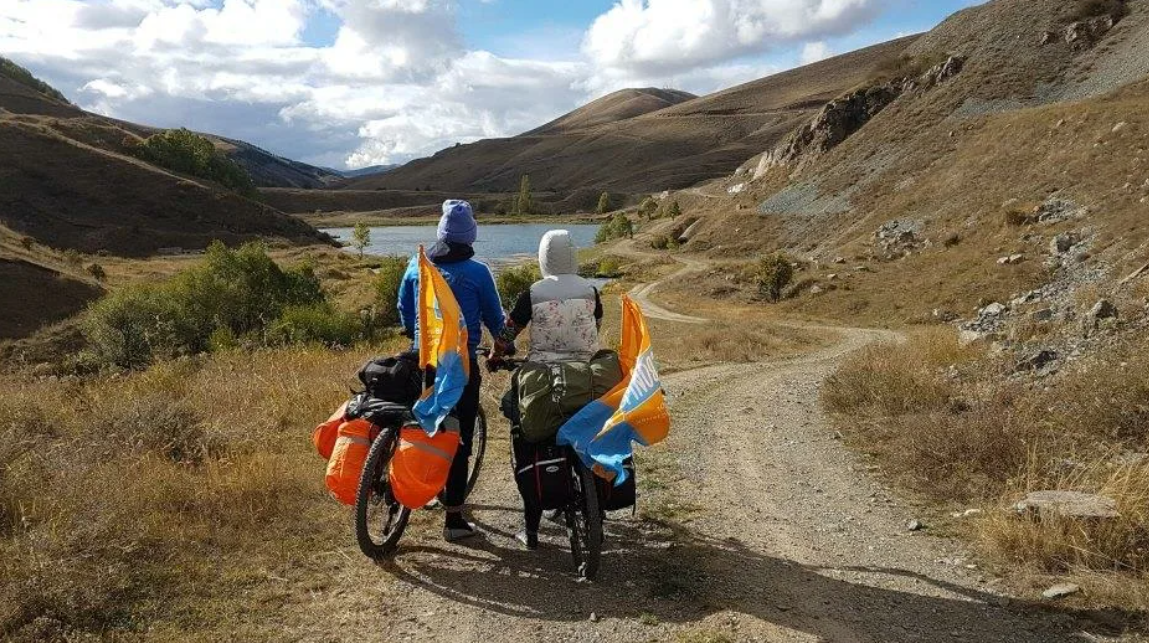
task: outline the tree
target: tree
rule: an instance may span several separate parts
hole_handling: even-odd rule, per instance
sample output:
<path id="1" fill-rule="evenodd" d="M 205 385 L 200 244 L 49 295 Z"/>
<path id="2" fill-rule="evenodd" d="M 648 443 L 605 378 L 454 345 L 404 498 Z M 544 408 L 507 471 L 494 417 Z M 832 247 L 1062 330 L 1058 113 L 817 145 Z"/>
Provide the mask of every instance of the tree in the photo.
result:
<path id="1" fill-rule="evenodd" d="M 611 210 L 611 200 L 608 192 L 605 191 L 601 193 L 597 206 L 597 214 L 605 214 Z"/>
<path id="2" fill-rule="evenodd" d="M 519 192 L 515 205 L 515 209 L 514 214 L 532 214 L 534 206 L 533 199 L 531 192 L 531 184 L 529 175 L 524 174 L 521 178 Z"/>
<path id="3" fill-rule="evenodd" d="M 371 241 L 370 228 L 362 221 L 355 224 L 352 234 L 352 244 L 358 251 L 360 258 L 363 258 L 366 247 L 370 245 Z"/>
<path id="4" fill-rule="evenodd" d="M 650 220 L 658 208 L 658 203 L 653 197 L 646 197 L 641 204 L 639 208 L 639 214 L 645 218 Z"/>
<path id="5" fill-rule="evenodd" d="M 760 293 L 773 303 L 780 300 L 785 288 L 793 278 L 794 271 L 792 261 L 786 254 L 779 252 L 766 256 L 760 260 L 756 273 L 756 279 Z"/>

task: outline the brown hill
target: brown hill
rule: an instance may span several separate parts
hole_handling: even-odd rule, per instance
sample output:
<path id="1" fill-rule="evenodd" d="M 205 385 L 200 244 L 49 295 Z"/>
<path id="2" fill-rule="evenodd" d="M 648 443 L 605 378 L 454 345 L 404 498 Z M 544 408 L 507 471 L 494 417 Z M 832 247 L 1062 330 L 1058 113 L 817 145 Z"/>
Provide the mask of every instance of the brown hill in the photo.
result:
<path id="1" fill-rule="evenodd" d="M 958 13 L 908 47 L 907 58 L 886 72 L 909 75 L 908 89 L 836 145 L 807 148 L 794 156 L 777 144 L 730 177 L 707 188 L 716 197 L 697 204 L 694 212 L 711 212 L 696 229 L 687 247 L 723 256 L 753 256 L 777 246 L 823 263 L 804 278 L 804 286 L 818 285 L 821 295 L 799 297 L 787 304 L 810 314 L 837 314 L 844 310 L 884 321 L 972 315 L 979 301 L 1011 302 L 1013 295 L 1037 289 L 1048 294 L 1035 296 L 1059 320 L 1071 319 L 1102 294 L 1124 298 L 1138 291 L 1123 278 L 1148 261 L 1149 231 L 1144 215 L 1149 204 L 1148 146 L 1149 142 L 1149 4 L 1143 1 L 1120 3 L 1121 15 L 1115 25 L 1105 3 L 1046 0 L 998 0 Z M 827 131 L 854 120 L 848 97 L 840 97 L 807 123 L 812 131 Z M 928 66 L 961 59 L 960 71 L 935 85 L 916 75 Z M 867 92 L 890 86 L 890 73 L 883 73 L 869 84 Z M 1072 242 L 1064 255 L 1051 249 L 1055 236 Z M 830 261 L 842 256 L 845 267 Z"/>
<path id="2" fill-rule="evenodd" d="M 155 130 L 89 114 L 10 76 L 0 74 L 0 221 L 18 235 L 27 235 L 48 246 L 91 253 L 104 252 L 127 256 L 144 256 L 163 248 L 201 249 L 216 238 L 232 244 L 255 238 L 279 238 L 294 243 L 321 243 L 327 239 L 307 225 L 268 206 L 236 195 L 208 181 L 176 175 L 145 163 L 129 155 L 130 146 Z"/>
<path id="3" fill-rule="evenodd" d="M 528 133 L 538 135 L 583 129 L 636 117 L 697 98 L 694 94 L 672 89 L 644 88 L 640 89 L 625 89 L 606 95 Z"/>
<path id="4" fill-rule="evenodd" d="M 348 189 L 421 188 L 467 192 L 514 191 L 522 174 L 529 174 L 537 189 L 559 191 L 589 188 L 628 193 L 651 192 L 694 185 L 700 181 L 727 175 L 747 159 L 773 144 L 810 117 L 828 100 L 866 81 L 878 68 L 898 58 L 915 40 L 911 37 L 879 45 L 650 112 L 624 118 L 630 111 L 642 111 L 656 102 L 683 98 L 679 92 L 636 90 L 606 97 L 532 132 L 510 138 L 486 140 L 441 151 L 430 158 L 416 160 L 383 175 L 348 182 Z"/>

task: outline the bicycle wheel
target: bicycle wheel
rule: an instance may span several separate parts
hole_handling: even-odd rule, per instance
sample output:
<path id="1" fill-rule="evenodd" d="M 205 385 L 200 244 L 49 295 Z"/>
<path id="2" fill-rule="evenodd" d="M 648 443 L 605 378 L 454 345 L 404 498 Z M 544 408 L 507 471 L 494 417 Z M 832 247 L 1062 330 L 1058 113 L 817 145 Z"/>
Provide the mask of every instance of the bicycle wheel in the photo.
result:
<path id="1" fill-rule="evenodd" d="M 593 580 L 597 575 L 603 541 L 602 520 L 593 472 L 584 466 L 576 457 L 572 457 L 572 483 L 573 499 L 565 510 L 567 526 L 570 538 L 571 551 L 579 578 Z"/>
<path id="2" fill-rule="evenodd" d="M 475 424 L 471 447 L 470 468 L 466 490 L 467 498 L 471 494 L 478 481 L 485 453 L 487 438 L 487 422 L 484 410 L 480 405 Z"/>
<path id="3" fill-rule="evenodd" d="M 388 466 L 398 444 L 398 429 L 388 428 L 382 431 L 371 446 L 361 477 L 357 493 L 354 518 L 356 538 L 360 548 L 365 555 L 375 560 L 380 560 L 393 554 L 409 520 L 410 510 L 397 502 L 389 491 Z"/>

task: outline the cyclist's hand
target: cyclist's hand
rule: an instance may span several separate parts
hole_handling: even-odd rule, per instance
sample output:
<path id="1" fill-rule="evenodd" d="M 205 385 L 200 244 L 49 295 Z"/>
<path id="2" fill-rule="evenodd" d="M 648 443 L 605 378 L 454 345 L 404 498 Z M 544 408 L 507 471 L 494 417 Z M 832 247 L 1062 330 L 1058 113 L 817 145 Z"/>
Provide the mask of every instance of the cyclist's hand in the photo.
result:
<path id="1" fill-rule="evenodd" d="M 504 365 L 504 360 L 500 357 L 492 357 L 487 360 L 486 364 L 487 372 L 494 373 L 501 369 Z"/>

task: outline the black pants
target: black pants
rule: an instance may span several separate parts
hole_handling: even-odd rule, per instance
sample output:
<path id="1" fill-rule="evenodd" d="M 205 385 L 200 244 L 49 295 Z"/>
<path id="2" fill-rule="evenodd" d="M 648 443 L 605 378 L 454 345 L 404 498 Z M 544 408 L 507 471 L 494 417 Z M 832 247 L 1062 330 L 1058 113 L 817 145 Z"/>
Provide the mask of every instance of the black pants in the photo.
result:
<path id="1" fill-rule="evenodd" d="M 470 378 L 453 413 L 459 421 L 461 442 L 458 450 L 452 462 L 445 491 L 444 504 L 448 510 L 461 509 L 465 502 L 472 442 L 479 409 L 479 403 L 482 375 L 476 359 L 472 355 Z"/>
<path id="2" fill-rule="evenodd" d="M 521 422 L 521 417 L 518 406 L 517 378 L 512 378 L 511 387 L 503 397 L 501 403 L 501 409 L 504 415 L 512 425 L 512 443 L 516 464 L 528 461 L 527 454 L 534 452 L 521 437 L 515 434 Z M 523 500 L 525 528 L 528 533 L 537 534 L 539 529 L 543 510 L 535 497 L 529 494 L 519 493 Z"/>

